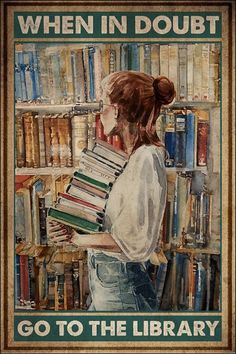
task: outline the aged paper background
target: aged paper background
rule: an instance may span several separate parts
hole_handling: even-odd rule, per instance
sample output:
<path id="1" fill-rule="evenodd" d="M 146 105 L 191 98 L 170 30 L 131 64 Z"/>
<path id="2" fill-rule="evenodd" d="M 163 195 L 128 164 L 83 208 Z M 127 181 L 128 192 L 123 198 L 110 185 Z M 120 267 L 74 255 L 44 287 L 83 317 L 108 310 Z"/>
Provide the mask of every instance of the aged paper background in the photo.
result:
<path id="1" fill-rule="evenodd" d="M 92 2 L 58 2 L 2 1 L 1 8 L 1 112 L 1 348 L 3 352 L 9 353 L 22 352 L 62 352 L 69 353 L 76 352 L 174 352 L 194 352 L 205 353 L 209 352 L 234 353 L 235 311 L 235 285 L 234 281 L 235 269 L 235 134 L 235 1 L 177 1 L 163 2 L 159 1 L 139 2 Z M 150 342 L 130 342 L 120 343 L 72 342 L 48 343 L 43 341 L 39 343 L 21 342 L 15 342 L 13 337 L 14 313 L 14 281 L 13 276 L 14 266 L 13 230 L 14 210 L 14 108 L 14 48 L 13 11 L 79 11 L 81 8 L 84 12 L 97 10 L 104 11 L 114 10 L 119 11 L 148 11 L 152 12 L 163 11 L 222 11 L 223 20 L 222 59 L 223 57 L 222 74 L 222 190 L 222 298 L 223 332 L 222 342 L 189 343 L 167 342 L 154 343 Z M 77 38 L 76 42 L 84 40 Z M 192 314 L 184 313 L 186 317 Z M 58 316 L 54 312 L 52 316 Z M 90 316 L 87 312 L 84 316 Z"/>

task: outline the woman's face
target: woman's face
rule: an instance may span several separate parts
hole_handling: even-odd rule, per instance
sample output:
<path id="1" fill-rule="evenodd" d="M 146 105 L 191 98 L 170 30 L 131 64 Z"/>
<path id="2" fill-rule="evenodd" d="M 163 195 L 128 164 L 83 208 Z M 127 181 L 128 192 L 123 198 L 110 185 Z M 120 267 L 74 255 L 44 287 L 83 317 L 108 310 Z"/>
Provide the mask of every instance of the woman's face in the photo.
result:
<path id="1" fill-rule="evenodd" d="M 101 114 L 101 121 L 103 125 L 104 129 L 104 133 L 107 135 L 112 135 L 112 133 L 117 125 L 117 107 L 115 104 L 111 104 L 111 103 L 108 92 L 108 85 L 103 85 L 102 89 L 103 89 L 102 95 L 103 107 Z"/>

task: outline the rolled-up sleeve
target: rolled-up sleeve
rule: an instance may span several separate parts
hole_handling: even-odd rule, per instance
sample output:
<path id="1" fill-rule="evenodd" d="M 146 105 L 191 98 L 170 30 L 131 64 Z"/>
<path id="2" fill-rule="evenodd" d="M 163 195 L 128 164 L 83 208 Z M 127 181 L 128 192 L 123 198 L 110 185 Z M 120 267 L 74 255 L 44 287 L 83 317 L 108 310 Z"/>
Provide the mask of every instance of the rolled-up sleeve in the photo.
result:
<path id="1" fill-rule="evenodd" d="M 154 153 L 152 149 L 145 147 L 132 156 L 124 172 L 117 181 L 111 194 L 111 201 L 109 199 L 107 216 L 110 223 L 110 231 L 114 239 L 120 247 L 128 260 L 135 261 L 143 261 L 147 260 L 156 247 L 165 206 L 166 194 L 166 178 L 164 165 L 158 155 Z"/>

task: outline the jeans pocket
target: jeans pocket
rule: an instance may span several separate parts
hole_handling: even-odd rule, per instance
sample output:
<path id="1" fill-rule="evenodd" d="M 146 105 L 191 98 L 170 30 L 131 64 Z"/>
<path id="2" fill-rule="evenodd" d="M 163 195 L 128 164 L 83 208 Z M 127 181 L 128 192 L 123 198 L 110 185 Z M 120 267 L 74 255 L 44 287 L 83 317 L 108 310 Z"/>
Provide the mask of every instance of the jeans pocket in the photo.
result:
<path id="1" fill-rule="evenodd" d="M 100 263 L 96 264 L 96 274 L 97 278 L 102 286 L 106 288 L 108 288 L 117 287 L 119 284 L 119 265 L 116 263 L 106 263 L 108 264 L 103 263 Z"/>

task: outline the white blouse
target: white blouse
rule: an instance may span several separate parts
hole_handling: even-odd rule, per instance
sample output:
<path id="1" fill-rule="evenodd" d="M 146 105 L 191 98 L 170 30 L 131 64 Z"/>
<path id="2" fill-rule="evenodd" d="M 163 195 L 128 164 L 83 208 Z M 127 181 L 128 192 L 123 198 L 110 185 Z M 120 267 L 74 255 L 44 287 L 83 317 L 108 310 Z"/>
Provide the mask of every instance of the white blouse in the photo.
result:
<path id="1" fill-rule="evenodd" d="M 148 260 L 151 254 L 155 249 L 158 241 L 160 228 L 164 213 L 165 208 L 167 188 L 166 173 L 163 156 L 163 150 L 153 145 L 143 145 L 136 150 L 131 156 L 123 172 L 117 179 L 110 193 L 106 208 L 105 221 L 105 231 L 110 232 L 112 236 L 121 249 L 123 253 L 119 254 L 110 252 L 103 252 L 124 261 L 133 261 L 142 262 Z"/>

